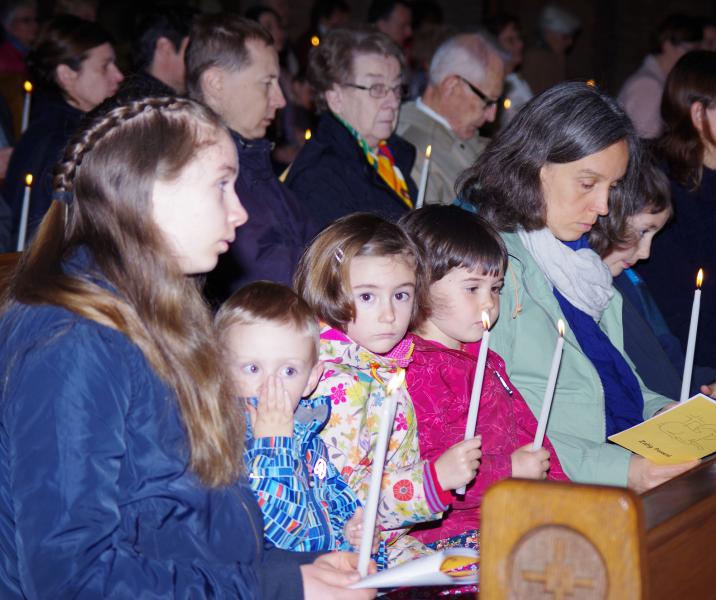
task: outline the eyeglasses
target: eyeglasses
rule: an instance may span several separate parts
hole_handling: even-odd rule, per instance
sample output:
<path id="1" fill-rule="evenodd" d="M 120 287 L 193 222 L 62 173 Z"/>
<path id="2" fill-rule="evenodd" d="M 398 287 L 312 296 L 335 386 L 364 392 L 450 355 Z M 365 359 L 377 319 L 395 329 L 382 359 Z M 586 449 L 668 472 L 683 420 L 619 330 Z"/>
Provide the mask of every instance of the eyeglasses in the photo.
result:
<path id="1" fill-rule="evenodd" d="M 386 97 L 391 91 L 398 100 L 402 100 L 406 95 L 406 87 L 402 84 L 391 87 L 378 83 L 370 86 L 366 86 L 350 83 L 343 84 L 343 86 L 367 91 L 372 98 L 381 99 Z"/>
<path id="2" fill-rule="evenodd" d="M 470 88 L 472 92 L 480 98 L 485 104 L 485 108 L 489 110 L 492 106 L 496 106 L 499 100 L 500 99 L 492 99 L 462 76 L 458 75 L 459 79 L 460 79 Z"/>

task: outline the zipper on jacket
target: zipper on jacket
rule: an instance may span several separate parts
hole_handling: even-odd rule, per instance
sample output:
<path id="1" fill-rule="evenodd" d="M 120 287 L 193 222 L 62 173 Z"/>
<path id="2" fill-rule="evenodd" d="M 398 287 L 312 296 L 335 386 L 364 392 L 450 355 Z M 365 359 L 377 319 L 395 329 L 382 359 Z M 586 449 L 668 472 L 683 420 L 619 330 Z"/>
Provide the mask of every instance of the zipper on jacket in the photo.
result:
<path id="1" fill-rule="evenodd" d="M 260 561 L 261 555 L 261 550 L 263 547 L 263 536 L 259 536 L 255 526 L 254 519 L 249 518 L 256 543 L 256 562 Z M 238 498 L 247 515 L 251 514 L 245 501 L 243 497 Z M 261 515 L 261 516 L 263 520 L 263 516 Z"/>
<path id="2" fill-rule="evenodd" d="M 513 391 L 508 385 L 504 379 L 499 373 L 497 370 L 492 367 L 490 367 L 505 390 L 508 394 L 509 396 L 513 396 Z"/>
<path id="3" fill-rule="evenodd" d="M 323 527 L 324 532 L 327 532 L 329 541 L 331 546 L 328 550 L 330 551 L 334 549 L 335 541 L 332 528 L 330 521 L 327 522 L 323 507 L 320 502 L 316 497 L 316 493 L 319 489 L 317 485 L 315 485 L 313 479 L 314 475 L 309 475 L 306 463 L 302 459 L 301 463 L 309 485 L 307 496 L 309 501 L 313 506 L 316 511 L 319 523 Z"/>

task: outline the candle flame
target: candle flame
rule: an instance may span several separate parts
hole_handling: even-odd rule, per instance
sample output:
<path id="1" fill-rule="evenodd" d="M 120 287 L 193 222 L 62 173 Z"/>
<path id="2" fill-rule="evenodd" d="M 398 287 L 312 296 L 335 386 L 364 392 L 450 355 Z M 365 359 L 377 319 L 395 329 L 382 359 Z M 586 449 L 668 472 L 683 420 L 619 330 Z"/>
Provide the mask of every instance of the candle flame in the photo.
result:
<path id="1" fill-rule="evenodd" d="M 310 140 L 312 136 L 312 133 L 310 129 L 306 129 L 304 137 L 306 141 Z"/>
<path id="2" fill-rule="evenodd" d="M 432 147 L 430 143 L 426 148 L 425 153 L 425 157 L 426 159 L 430 159 L 432 150 Z"/>
<path id="3" fill-rule="evenodd" d="M 508 110 L 511 108 L 512 102 L 510 98 L 505 98 L 504 102 L 503 100 L 503 105 L 504 109 Z"/>
<path id="4" fill-rule="evenodd" d="M 557 325 L 558 331 L 560 336 L 563 337 L 565 332 L 565 324 L 563 320 L 559 318 Z"/>
<path id="5" fill-rule="evenodd" d="M 28 187 L 32 185 L 33 180 L 33 176 L 31 173 L 27 173 L 25 177 L 25 183 Z"/>
<path id="6" fill-rule="evenodd" d="M 491 325 L 488 313 L 486 311 L 482 311 L 482 319 L 483 327 L 485 331 L 489 330 Z"/>
<path id="7" fill-rule="evenodd" d="M 586 81 L 586 85 L 590 87 L 594 87 L 596 86 L 596 82 L 594 79 L 590 79 Z"/>
<path id="8" fill-rule="evenodd" d="M 29 81 L 25 81 L 23 85 L 24 91 L 27 93 L 31 93 L 33 90 L 33 86 L 31 82 Z"/>
<path id="9" fill-rule="evenodd" d="M 704 276 L 703 270 L 701 267 L 698 272 L 696 281 L 697 287 L 697 288 L 701 288 Z"/>
<path id="10" fill-rule="evenodd" d="M 316 47 L 320 45 L 320 38 L 317 36 L 315 35 L 311 37 L 310 42 L 312 46 Z"/>
<path id="11" fill-rule="evenodd" d="M 391 380 L 387 387 L 387 391 L 388 395 L 392 395 L 403 383 L 405 379 L 405 369 L 399 368 L 395 376 Z"/>

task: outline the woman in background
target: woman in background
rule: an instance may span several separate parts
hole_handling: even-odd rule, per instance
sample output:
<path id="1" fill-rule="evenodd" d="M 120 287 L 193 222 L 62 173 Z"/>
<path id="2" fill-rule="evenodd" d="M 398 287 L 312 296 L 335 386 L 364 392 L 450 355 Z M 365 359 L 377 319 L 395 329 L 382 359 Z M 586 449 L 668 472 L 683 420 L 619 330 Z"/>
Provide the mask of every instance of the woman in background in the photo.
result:
<path id="1" fill-rule="evenodd" d="M 27 239 L 29 239 L 51 204 L 52 170 L 61 157 L 64 146 L 79 125 L 84 115 L 116 92 L 123 77 L 115 63 L 115 53 L 110 36 L 100 25 L 69 15 L 62 15 L 54 18 L 44 27 L 29 58 L 32 81 L 37 86 L 33 98 L 33 120 L 16 145 L 9 165 L 3 193 L 13 213 L 14 224 L 13 231 L 16 240 L 27 173 L 34 177 L 31 195 Z"/>
<path id="2" fill-rule="evenodd" d="M 637 270 L 649 287 L 671 330 L 680 340 L 682 347 L 686 345 L 697 272 L 702 267 L 705 273 L 695 359 L 696 364 L 716 367 L 716 254 L 712 236 L 716 228 L 716 52 L 694 51 L 684 55 L 676 64 L 667 77 L 661 108 L 665 132 L 656 142 L 656 151 L 670 182 L 674 217 L 655 240 L 650 259 L 639 265 Z"/>

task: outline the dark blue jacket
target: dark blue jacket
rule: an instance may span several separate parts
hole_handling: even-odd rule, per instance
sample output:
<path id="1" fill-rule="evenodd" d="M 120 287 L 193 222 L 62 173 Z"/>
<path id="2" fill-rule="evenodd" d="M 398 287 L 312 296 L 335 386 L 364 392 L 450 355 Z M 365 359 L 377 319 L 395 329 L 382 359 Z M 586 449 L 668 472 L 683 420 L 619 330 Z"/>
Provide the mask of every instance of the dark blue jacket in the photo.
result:
<path id="1" fill-rule="evenodd" d="M 321 116 L 316 132 L 301 150 L 290 168 L 286 183 L 294 192 L 320 230 L 326 227 L 340 217 L 357 212 L 370 212 L 381 216 L 390 221 L 396 221 L 409 209 L 402 200 L 383 180 L 368 162 L 356 140 L 346 128 L 331 114 L 327 112 Z M 411 198 L 417 198 L 417 189 L 410 176 L 415 159 L 415 148 L 397 135 L 393 135 L 386 141 L 408 185 Z"/>
<path id="2" fill-rule="evenodd" d="M 262 516 L 246 480 L 226 488 L 210 490 L 202 486 L 187 467 L 187 440 L 173 392 L 157 377 L 139 349 L 122 334 L 53 306 L 14 306 L 0 318 L 0 562 L 0 598 L 242 598 L 303 598 L 298 563 L 313 559 L 312 555 L 264 548 Z"/>
<path id="3" fill-rule="evenodd" d="M 248 222 L 237 230 L 236 239 L 227 253 L 221 256 L 218 265 L 207 279 L 207 295 L 220 303 L 242 286 L 257 280 L 268 280 L 291 286 L 295 267 L 311 237 L 311 231 L 316 229 L 292 192 L 278 180 L 271 167 L 271 143 L 268 139 L 246 140 L 236 133 L 232 132 L 239 158 L 239 173 L 235 186 L 236 193 L 249 215 Z"/>
<path id="4" fill-rule="evenodd" d="M 713 237 L 716 226 L 716 171 L 704 167 L 701 185 L 697 190 L 689 190 L 671 179 L 671 190 L 674 209 L 674 218 L 653 241 L 650 260 L 639 263 L 636 269 L 645 281 L 665 318 L 671 331 L 679 338 L 682 348 L 686 348 L 697 270 L 702 267 L 705 272 L 702 294 L 699 326 L 696 344 L 695 364 L 716 367 L 716 252 Z"/>
<path id="5" fill-rule="evenodd" d="M 30 172 L 34 178 L 31 193 L 28 223 L 27 238 L 28 242 L 51 204 L 53 170 L 56 164 L 61 158 L 66 144 L 81 122 L 84 113 L 72 107 L 61 99 L 48 99 L 37 114 L 33 110 L 33 120 L 18 142 L 10 160 L 3 190 L 3 194 L 13 216 L 13 243 L 16 243 L 25 187 L 25 175 Z"/>

